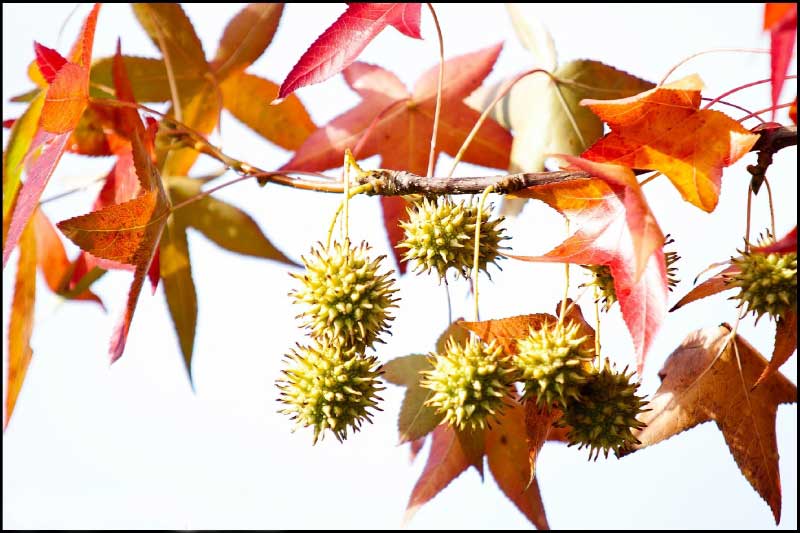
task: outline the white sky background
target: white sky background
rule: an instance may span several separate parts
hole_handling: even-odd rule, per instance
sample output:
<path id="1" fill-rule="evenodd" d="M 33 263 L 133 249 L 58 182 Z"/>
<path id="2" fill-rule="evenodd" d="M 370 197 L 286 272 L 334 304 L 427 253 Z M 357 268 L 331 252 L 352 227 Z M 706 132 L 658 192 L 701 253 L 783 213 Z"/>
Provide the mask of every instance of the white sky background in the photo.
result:
<path id="1" fill-rule="evenodd" d="M 11 423 L 3 438 L 3 528 L 397 528 L 427 452 L 410 465 L 407 447 L 397 447 L 396 420 L 403 389 L 389 385 L 375 423 L 341 444 L 331 437 L 312 448 L 310 429 L 290 434 L 291 422 L 277 411 L 275 380 L 283 367 L 282 356 L 302 335 L 287 293 L 294 284 L 283 266 L 222 251 L 196 232 L 189 236 L 199 307 L 194 363 L 196 394 L 191 392 L 161 287 L 155 296 L 143 289 L 123 358 L 109 368 L 107 343 L 127 297 L 130 273 L 109 273 L 94 286 L 111 312 L 104 314 L 95 304 L 59 302 L 39 281 L 32 362 Z M 540 455 L 537 473 L 550 523 L 553 528 L 774 528 L 771 511 L 740 473 L 715 425 L 708 423 L 622 460 L 586 461 L 587 452 L 548 443 Z M 700 50 L 722 47 L 769 47 L 761 30 L 763 5 L 527 6 L 550 28 L 562 63 L 577 58 L 594 58 L 655 82 L 680 59 Z M 752 155 L 725 173 L 719 207 L 711 216 L 683 202 L 663 176 L 645 189 L 663 229 L 676 239 L 682 281 L 670 301 L 689 290 L 693 278 L 710 263 L 728 258 L 743 242 L 747 165 L 756 159 Z M 323 236 L 339 197 L 242 183 L 216 195 L 251 213 L 274 243 L 295 260 Z M 3 118 L 17 117 L 24 108 L 6 101 L 31 87 L 24 73 L 33 56 L 32 40 L 67 52 L 89 7 L 82 5 L 58 35 L 73 5 L 3 5 Z M 410 528 L 529 528 L 529 523 L 497 488 L 488 471 L 485 482 L 471 469 L 417 513 Z M 516 39 L 503 6 L 469 6 L 437 5 L 448 57 L 507 41 L 489 83 L 529 68 L 530 57 Z M 481 282 L 481 312 L 484 319 L 553 310 L 563 288 L 563 266 L 507 262 L 491 282 Z M 444 291 L 432 277 L 410 275 L 398 282 L 402 299 L 388 344 L 377 353 L 381 360 L 429 351 L 448 319 Z M 305 49 L 345 8 L 339 5 L 288 5 L 272 45 L 250 70 L 279 83 Z M 658 386 L 657 372 L 670 352 L 694 329 L 736 319 L 726 294 L 695 303 L 668 318 L 646 362 L 643 390 L 651 395 Z M 422 11 L 424 42 L 415 42 L 387 29 L 360 57 L 390 69 L 409 84 L 436 61 L 436 38 L 428 12 Z M 703 56 L 682 67 L 677 76 L 699 72 L 711 97 L 738 85 L 770 76 L 768 55 L 727 53 Z M 105 5 L 100 12 L 94 57 L 111 55 L 119 35 L 125 54 L 158 55 L 126 5 Z M 797 411 L 795 405 L 778 407 L 777 431 L 783 491 L 782 529 L 797 529 Z M 564 238 L 562 218 L 544 206 L 531 203 L 509 229 L 515 254 L 542 253 Z M 278 168 L 289 156 L 224 115 L 222 148 L 262 168 Z M 795 148 L 781 151 L 769 173 L 777 205 L 778 234 L 782 235 L 797 221 Z M 359 101 L 339 77 L 298 92 L 317 124 L 323 124 Z M 113 161 L 65 156 L 43 197 L 89 182 L 107 171 Z M 242 5 L 185 5 L 208 54 L 212 57 L 224 26 Z M 356 199 L 351 205 L 351 237 L 369 240 L 377 253 L 389 253 L 376 199 Z M 603 324 L 603 352 L 623 364 L 633 363 L 631 343 L 616 305 Z M 96 189 L 45 206 L 53 222 L 89 211 Z M 765 354 L 771 354 L 774 326 L 765 319 L 756 327 L 746 318 L 739 331 Z M 768 84 L 738 93 L 732 100 L 753 110 L 770 106 Z M 8 316 L 16 262 L 13 257 L 3 274 L 4 373 Z M 472 315 L 464 283 L 453 289 L 454 316 Z M 753 202 L 756 233 L 769 222 L 764 193 Z M 796 382 L 796 355 L 782 370 Z M 782 102 L 796 95 L 796 84 L 788 81 Z M 218 168 L 213 162 L 203 162 L 197 172 Z M 484 172 L 465 164 L 459 172 Z M 449 158 L 442 158 L 438 169 L 449 169 Z"/>

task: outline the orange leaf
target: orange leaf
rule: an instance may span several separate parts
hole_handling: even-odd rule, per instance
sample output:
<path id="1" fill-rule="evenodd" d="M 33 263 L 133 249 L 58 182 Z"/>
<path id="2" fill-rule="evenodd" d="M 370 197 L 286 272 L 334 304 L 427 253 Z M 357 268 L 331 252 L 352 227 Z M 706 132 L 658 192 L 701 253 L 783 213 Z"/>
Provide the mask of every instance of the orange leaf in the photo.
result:
<path id="1" fill-rule="evenodd" d="M 685 200 L 708 212 L 713 211 L 717 204 L 721 183 L 722 168 L 734 163 L 752 148 L 758 137 L 721 112 L 700 109 L 702 81 L 696 76 L 688 77 L 629 98 L 605 101 L 597 100 L 583 100 L 581 105 L 586 105 L 610 126 L 612 131 L 598 141 L 583 153 L 582 157 L 595 161 L 619 164 L 632 168 L 658 170 L 670 179 Z"/>
<path id="2" fill-rule="evenodd" d="M 29 223 L 24 230 L 20 239 L 20 251 L 10 317 L 8 339 L 8 375 L 6 403 L 6 416 L 4 430 L 8 425 L 11 417 L 32 356 L 30 341 L 33 328 L 36 276 L 36 245 L 33 224 Z"/>
<path id="3" fill-rule="evenodd" d="M 732 336 L 730 325 L 723 325 L 692 332 L 669 357 L 660 373 L 662 383 L 649 405 L 650 411 L 639 418 L 648 425 L 637 436 L 641 443 L 637 448 L 643 448 L 660 442 L 702 423 L 713 420 L 722 432 L 727 445 L 742 473 L 770 507 L 777 523 L 780 519 L 781 495 L 775 423 L 778 404 L 797 402 L 797 387 L 778 372 L 764 380 L 756 390 L 750 391 L 751 385 L 765 369 L 767 362 L 752 346 L 739 336 Z"/>
<path id="4" fill-rule="evenodd" d="M 211 65 L 218 79 L 226 79 L 229 74 L 243 71 L 257 59 L 258 59 L 272 40 L 279 23 L 284 7 L 283 3 L 254 3 L 247 6 L 238 13 L 227 25 L 222 36 L 214 59 Z M 277 96 L 277 87 L 273 100 Z"/>
<path id="5" fill-rule="evenodd" d="M 549 529 L 537 480 L 533 477 L 532 464 L 528 462 L 529 448 L 525 409 L 520 403 L 514 402 L 513 406 L 506 409 L 493 428 L 486 435 L 486 453 L 489 468 L 499 487 L 526 517 L 539 529 Z"/>
<path id="6" fill-rule="evenodd" d="M 112 205 L 101 210 L 59 222 L 58 227 L 71 240 L 82 249 L 98 257 L 133 265 L 139 265 L 149 261 L 152 250 L 148 249 L 163 227 L 169 209 L 159 201 L 158 191 L 151 190 L 128 202 Z"/>
<path id="7" fill-rule="evenodd" d="M 476 322 L 460 321 L 459 325 L 478 335 L 484 342 L 489 343 L 495 341 L 502 346 L 505 354 L 512 354 L 516 352 L 516 340 L 524 338 L 528 336 L 531 328 L 538 329 L 546 322 L 555 322 L 558 318 L 545 313 L 522 315 L 499 319 Z"/>
<path id="8" fill-rule="evenodd" d="M 291 95 L 277 105 L 270 105 L 271 101 L 277 96 L 278 86 L 270 81 L 251 74 L 241 73 L 230 76 L 221 86 L 225 108 L 239 120 L 266 139 L 288 150 L 297 150 L 316 128 L 304 106 L 296 96 Z"/>
<path id="9" fill-rule="evenodd" d="M 670 310 L 670 312 L 677 310 L 687 304 L 732 288 L 727 282 L 727 279 L 740 272 L 740 268 L 735 265 L 730 265 L 729 267 L 701 283 L 695 287 L 679 300 Z"/>

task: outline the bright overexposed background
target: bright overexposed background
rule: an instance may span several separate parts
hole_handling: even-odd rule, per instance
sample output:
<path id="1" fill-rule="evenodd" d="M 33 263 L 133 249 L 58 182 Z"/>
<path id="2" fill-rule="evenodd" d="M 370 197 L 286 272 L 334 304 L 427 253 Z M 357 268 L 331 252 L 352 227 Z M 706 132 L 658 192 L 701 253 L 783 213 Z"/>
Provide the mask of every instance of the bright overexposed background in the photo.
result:
<path id="1" fill-rule="evenodd" d="M 107 341 L 124 305 L 131 274 L 109 273 L 95 285 L 110 311 L 106 314 L 95 304 L 63 302 L 38 283 L 33 359 L 11 423 L 3 438 L 3 528 L 271 528 L 393 528 L 399 526 L 411 490 L 423 467 L 426 453 L 410 464 L 408 448 L 397 446 L 396 420 L 403 390 L 389 385 L 375 423 L 341 444 L 330 437 L 312 448 L 310 431 L 289 432 L 293 424 L 277 411 L 275 384 L 287 349 L 303 338 L 287 293 L 294 285 L 285 268 L 275 263 L 226 253 L 195 232 L 189 236 L 199 313 L 193 370 L 197 392 L 191 392 L 161 287 L 154 296 L 143 290 L 123 358 L 108 365 Z M 537 473 L 550 524 L 555 528 L 774 528 L 771 511 L 740 473 L 715 425 L 710 422 L 622 460 L 586 461 L 586 452 L 548 443 L 540 455 Z M 524 10 L 550 28 L 561 60 L 595 58 L 654 82 L 683 57 L 701 50 L 721 47 L 766 48 L 761 4 L 693 5 L 529 5 Z M 735 253 L 743 241 L 748 157 L 725 172 L 719 208 L 709 215 L 683 202 L 664 177 L 645 188 L 663 229 L 676 238 L 682 282 L 670 298 L 686 293 L 700 270 Z M 90 6 L 65 4 L 3 4 L 3 118 L 17 117 L 24 108 L 7 100 L 32 87 L 25 74 L 36 40 L 65 54 Z M 274 243 L 295 260 L 323 236 L 339 197 L 244 183 L 217 194 L 251 214 Z M 470 469 L 418 513 L 409 528 L 529 528 L 529 523 L 498 489 L 488 473 L 484 481 Z M 502 5 L 437 5 L 448 58 L 505 40 L 505 46 L 488 84 L 530 67 L 530 56 L 518 42 Z M 553 310 L 563 288 L 563 267 L 504 261 L 500 272 L 481 284 L 482 319 Z M 376 353 L 381 360 L 429 351 L 447 323 L 445 292 L 432 277 L 410 275 L 398 281 L 402 301 L 388 343 Z M 344 4 L 287 6 L 274 42 L 250 70 L 279 83 L 309 44 L 344 10 Z M 669 316 L 650 353 L 643 377 L 643 391 L 651 395 L 658 387 L 657 370 L 689 331 L 736 319 L 726 293 L 691 305 Z M 412 41 L 389 28 L 363 52 L 361 59 L 390 69 L 409 84 L 437 61 L 436 40 L 429 14 L 423 10 L 423 42 Z M 769 56 L 763 54 L 725 53 L 700 56 L 676 74 L 700 73 L 712 97 L 732 87 L 769 76 Z M 105 5 L 100 12 L 94 57 L 112 55 L 118 36 L 126 54 L 159 55 L 126 5 Z M 782 529 L 797 528 L 797 406 L 785 405 L 778 408 L 777 433 L 783 493 Z M 565 237 L 562 219 L 542 204 L 532 204 L 509 227 L 515 254 L 540 254 Z M 278 168 L 288 156 L 225 114 L 217 141 L 227 152 L 264 168 Z M 779 153 L 769 174 L 777 204 L 778 234 L 783 234 L 796 223 L 796 148 Z M 298 92 L 317 124 L 323 124 L 359 101 L 338 77 Z M 106 172 L 113 161 L 65 155 L 43 198 L 87 183 Z M 185 4 L 208 56 L 212 56 L 226 22 L 243 6 Z M 351 238 L 369 240 L 376 253 L 389 254 L 376 199 L 356 199 L 351 207 Z M 633 362 L 632 347 L 616 306 L 603 324 L 604 352 L 624 365 Z M 98 187 L 45 206 L 54 222 L 89 211 Z M 771 353 L 774 324 L 746 319 L 739 331 L 767 356 Z M 753 110 L 770 105 L 768 84 L 735 94 L 734 101 Z M 3 274 L 4 344 L 16 262 L 13 257 Z M 466 285 L 453 287 L 454 316 L 472 316 Z M 764 194 L 753 203 L 756 231 L 769 222 Z M 796 355 L 782 370 L 796 382 Z M 795 97 L 797 84 L 787 83 L 782 102 Z M 197 172 L 218 168 L 207 160 Z M 487 171 L 464 165 L 461 173 Z"/>

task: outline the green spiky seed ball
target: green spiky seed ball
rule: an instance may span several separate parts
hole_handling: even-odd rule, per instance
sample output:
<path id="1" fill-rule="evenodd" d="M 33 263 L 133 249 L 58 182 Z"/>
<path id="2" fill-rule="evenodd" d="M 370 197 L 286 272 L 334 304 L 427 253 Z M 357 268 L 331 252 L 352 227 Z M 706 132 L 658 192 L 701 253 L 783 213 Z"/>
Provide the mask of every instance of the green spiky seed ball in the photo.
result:
<path id="1" fill-rule="evenodd" d="M 562 409 L 569 400 L 579 397 L 579 387 L 589 379 L 591 370 L 590 364 L 595 355 L 594 350 L 585 348 L 584 344 L 588 337 L 579 335 L 579 327 L 577 323 L 564 324 L 552 323 L 545 323 L 538 329 L 531 328 L 528 336 L 517 341 L 517 352 L 513 357 L 513 365 L 519 370 L 520 380 L 524 386 L 523 399 L 534 399 L 539 406 L 549 407 L 554 404 Z"/>
<path id="2" fill-rule="evenodd" d="M 443 354 L 430 354 L 429 358 L 434 368 L 423 372 L 422 386 L 432 391 L 432 395 L 426 404 L 433 407 L 444 416 L 444 421 L 461 430 L 466 428 L 477 429 L 487 427 L 489 417 L 496 417 L 501 411 L 513 380 L 513 371 L 501 347 L 493 342 L 488 345 L 473 337 L 464 344 L 449 340 Z"/>
<path id="3" fill-rule="evenodd" d="M 417 273 L 435 271 L 442 280 L 449 269 L 453 269 L 457 276 L 469 277 L 474 261 L 475 230 L 477 222 L 478 207 L 468 202 L 455 202 L 446 197 L 432 200 L 425 198 L 411 206 L 408 210 L 409 221 L 400 223 L 404 233 L 404 240 L 397 244 L 398 248 L 405 248 L 404 259 L 411 262 Z M 485 207 L 481 214 L 478 264 L 480 270 L 487 271 L 487 267 L 501 258 L 499 254 L 501 242 L 507 238 L 499 226 L 503 218 L 491 219 L 491 207 Z"/>
<path id="4" fill-rule="evenodd" d="M 752 252 L 733 259 L 732 263 L 742 269 L 739 273 L 731 277 L 728 281 L 729 286 L 740 287 L 740 292 L 733 297 L 740 301 L 740 306 L 746 306 L 748 312 L 753 312 L 757 319 L 766 314 L 775 319 L 786 316 L 788 311 L 796 311 L 797 305 L 797 252 L 767 254 Z"/>
<path id="5" fill-rule="evenodd" d="M 344 244 L 334 243 L 328 251 L 321 244 L 311 252 L 310 258 L 302 258 L 307 270 L 301 275 L 291 274 L 302 282 L 302 286 L 291 293 L 297 303 L 307 304 L 307 309 L 297 317 L 303 319 L 315 338 L 323 338 L 343 348 L 355 348 L 360 352 L 373 345 L 376 340 L 380 342 L 379 335 L 388 329 L 388 324 L 393 318 L 389 312 L 397 300 L 393 296 L 396 291 L 393 287 L 394 282 L 389 273 L 379 273 L 380 263 L 384 256 L 371 260 L 368 255 L 369 247 L 364 243 L 357 247 L 352 247 L 348 240 Z"/>
<path id="6" fill-rule="evenodd" d="M 558 425 L 570 428 L 567 437 L 570 446 L 578 445 L 580 449 L 589 447 L 589 458 L 597 459 L 602 450 L 606 458 L 611 450 L 619 457 L 620 453 L 639 442 L 633 434 L 634 430 L 642 428 L 646 425 L 637 420 L 637 416 L 644 411 L 643 407 L 647 402 L 636 393 L 640 383 L 629 383 L 633 372 L 626 374 L 627 368 L 621 372 L 616 372 L 606 360 L 603 369 L 594 373 L 591 379 L 581 386 L 580 399 L 569 403 Z"/>
<path id="7" fill-rule="evenodd" d="M 314 444 L 327 429 L 341 442 L 347 437 L 348 430 L 358 431 L 365 420 L 371 422 L 369 409 L 381 410 L 376 404 L 382 399 L 376 394 L 385 387 L 380 386 L 378 379 L 379 373 L 377 359 L 373 356 L 368 357 L 356 354 L 353 349 L 344 351 L 339 346 L 316 342 L 309 346 L 299 346 L 286 356 L 291 366 L 283 372 L 284 376 L 277 383 L 281 393 L 279 400 L 287 406 L 280 412 L 291 416 L 296 422 L 296 427 L 312 427 L 314 432 Z"/>
<path id="8" fill-rule="evenodd" d="M 606 265 L 580 265 L 591 272 L 592 278 L 590 282 L 580 286 L 594 286 L 597 288 L 598 300 L 603 311 L 608 312 L 612 305 L 617 301 L 617 297 L 612 274 L 610 268 Z M 673 251 L 664 252 L 667 280 L 667 284 L 670 291 L 680 282 L 677 276 L 677 268 L 675 264 L 680 258 L 677 252 Z M 668 236 L 665 245 L 673 243 L 675 241 Z"/>

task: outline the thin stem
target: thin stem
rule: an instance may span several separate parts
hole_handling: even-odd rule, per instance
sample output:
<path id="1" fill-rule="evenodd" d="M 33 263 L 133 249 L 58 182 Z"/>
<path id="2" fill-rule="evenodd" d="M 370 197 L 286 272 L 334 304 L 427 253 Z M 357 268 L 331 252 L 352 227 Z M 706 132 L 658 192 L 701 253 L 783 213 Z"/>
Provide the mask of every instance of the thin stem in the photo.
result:
<path id="1" fill-rule="evenodd" d="M 730 95 L 747 88 L 771 82 L 771 78 L 767 78 L 769 79 L 764 79 L 742 85 L 725 92 L 713 99 L 707 104 L 705 105 L 703 109 L 707 109 L 724 98 Z M 784 80 L 796 79 L 798 77 L 795 75 L 789 75 L 784 78 Z"/>
<path id="2" fill-rule="evenodd" d="M 562 298 L 559 320 L 559 325 L 563 325 L 564 319 L 566 312 L 567 301 L 569 292 L 570 278 L 570 263 L 565 262 L 565 285 L 564 294 Z M 570 224 L 568 218 L 565 222 L 567 236 L 569 236 L 570 230 Z"/>
<path id="3" fill-rule="evenodd" d="M 478 285 L 480 249 L 480 238 L 481 220 L 485 204 L 489 194 L 493 191 L 495 186 L 491 185 L 485 189 L 480 198 L 478 205 L 476 221 L 474 250 L 473 261 L 473 284 L 475 321 L 479 321 L 479 296 Z"/>
<path id="4" fill-rule="evenodd" d="M 155 29 L 160 48 L 162 53 L 170 89 L 171 97 L 173 103 L 174 115 L 176 120 L 182 122 L 182 110 L 179 98 L 179 94 L 176 82 L 169 52 L 165 42 L 163 32 L 159 24 L 149 14 L 151 23 Z"/>
<path id="5" fill-rule="evenodd" d="M 478 131 L 494 108 L 510 91 L 516 83 L 529 75 L 537 73 L 543 73 L 553 78 L 552 74 L 545 70 L 537 68 L 522 73 L 504 83 L 488 106 L 484 110 L 468 135 L 465 139 L 455 157 L 451 168 L 448 177 L 452 177 L 456 168 Z"/>
<path id="6" fill-rule="evenodd" d="M 771 106 L 758 111 L 753 112 L 746 116 L 737 120 L 737 122 L 742 122 L 748 119 L 770 111 L 775 111 L 779 109 L 787 108 L 792 106 L 792 103 L 786 103 L 778 105 L 774 106 Z"/>
<path id="7" fill-rule="evenodd" d="M 343 201 L 344 205 L 343 228 L 343 233 L 342 240 L 345 241 L 349 238 L 349 215 L 350 181 L 350 171 L 351 167 L 350 160 L 353 156 L 348 152 L 345 153 L 345 163 L 343 171 L 344 187 L 344 192 L 343 190 L 344 197 Z"/>
<path id="8" fill-rule="evenodd" d="M 54 195 L 40 201 L 39 203 L 43 204 L 47 203 L 64 198 L 87 189 L 93 185 L 103 181 L 107 178 L 107 175 L 104 175 L 94 179 L 88 183 L 72 189 Z"/>
<path id="9" fill-rule="evenodd" d="M 173 212 L 190 204 L 200 200 L 222 189 L 234 184 L 256 177 L 252 175 L 244 175 L 231 180 L 211 188 L 185 200 L 175 205 L 173 205 L 170 211 Z"/>
<path id="10" fill-rule="evenodd" d="M 351 189 L 349 191 L 348 197 L 340 203 L 335 212 L 328 230 L 326 242 L 326 249 L 329 249 L 331 244 L 332 238 L 338 218 L 345 207 L 346 201 L 358 194 L 366 192 L 372 189 L 372 183 L 367 183 Z"/>
<path id="11" fill-rule="evenodd" d="M 452 305 L 449 284 L 446 278 L 444 278 L 444 284 L 446 296 L 447 306 L 448 318 L 447 323 L 448 327 L 452 322 Z"/>
<path id="12" fill-rule="evenodd" d="M 725 100 L 718 100 L 716 103 L 731 107 L 750 115 L 752 111 L 742 106 L 729 102 Z M 758 116 L 753 117 L 758 120 L 763 124 L 767 123 L 764 119 Z M 701 100 L 706 101 L 712 101 L 713 99 L 706 97 L 702 97 Z"/>
<path id="13" fill-rule="evenodd" d="M 444 81 L 444 49 L 443 38 L 440 25 L 435 11 L 431 3 L 426 3 L 432 16 L 435 26 L 437 34 L 439 46 L 439 71 L 436 102 L 433 125 L 428 165 L 426 176 L 430 178 L 433 174 L 436 156 L 436 146 L 441 108 L 443 83 Z"/>
<path id="14" fill-rule="evenodd" d="M 777 238 L 776 233 L 775 212 L 771 187 L 765 175 L 763 182 L 766 187 L 767 192 L 770 215 L 771 225 L 771 229 L 773 237 Z"/>
<path id="15" fill-rule="evenodd" d="M 599 295 L 597 285 L 593 285 L 594 299 L 595 323 L 595 352 L 598 358 L 598 363 L 600 363 L 600 368 L 603 368 L 602 362 L 600 338 L 601 334 L 601 322 L 600 318 Z"/>
<path id="16" fill-rule="evenodd" d="M 660 172 L 656 172 L 638 184 L 641 187 L 652 181 L 656 178 L 662 175 L 662 173 Z"/>
<path id="17" fill-rule="evenodd" d="M 658 85 L 662 86 L 671 75 L 680 67 L 689 61 L 695 58 L 706 54 L 728 52 L 751 53 L 765 53 L 769 54 L 771 50 L 765 49 L 732 48 L 717 48 L 703 51 L 693 54 L 682 60 L 677 64 L 671 68 L 659 83 Z"/>

